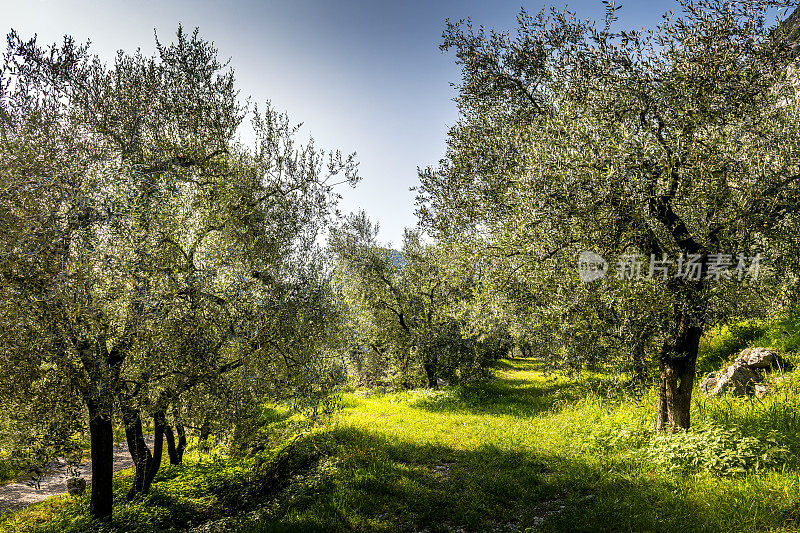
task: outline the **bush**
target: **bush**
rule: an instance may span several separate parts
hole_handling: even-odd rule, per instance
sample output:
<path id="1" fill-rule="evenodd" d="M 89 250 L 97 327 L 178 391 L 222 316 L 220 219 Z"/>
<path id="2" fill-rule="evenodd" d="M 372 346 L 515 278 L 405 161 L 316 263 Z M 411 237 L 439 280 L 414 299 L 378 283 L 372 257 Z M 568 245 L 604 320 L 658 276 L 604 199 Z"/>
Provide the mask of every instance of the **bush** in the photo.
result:
<path id="1" fill-rule="evenodd" d="M 681 472 L 704 469 L 723 475 L 732 475 L 773 468 L 778 468 L 793 458 L 793 454 L 782 443 L 785 439 L 777 431 L 771 431 L 762 436 L 744 436 L 738 428 L 726 428 L 714 426 L 670 434 L 655 434 L 645 449 L 645 453 L 649 460 L 662 469 L 672 472 Z"/>

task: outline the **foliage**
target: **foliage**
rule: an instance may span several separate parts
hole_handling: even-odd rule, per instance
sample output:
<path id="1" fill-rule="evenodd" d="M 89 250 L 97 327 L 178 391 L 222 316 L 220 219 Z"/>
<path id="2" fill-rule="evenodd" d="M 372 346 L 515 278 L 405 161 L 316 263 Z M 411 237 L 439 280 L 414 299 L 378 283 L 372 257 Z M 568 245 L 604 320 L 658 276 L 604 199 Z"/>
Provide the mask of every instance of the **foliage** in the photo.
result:
<path id="1" fill-rule="evenodd" d="M 667 15 L 653 32 L 616 30 L 617 5 L 608 2 L 605 22 L 597 25 L 569 12 L 520 13 L 516 33 L 503 33 L 473 28 L 470 22 L 447 23 L 442 50 L 453 51 L 462 71 L 458 99 L 460 118 L 449 134 L 447 156 L 438 168 L 421 171 L 418 193 L 419 215 L 425 229 L 451 253 L 443 264 L 456 277 L 470 264 L 482 271 L 474 307 L 490 310 L 554 362 L 569 367 L 604 364 L 645 377 L 647 362 L 658 360 L 665 393 L 660 402 L 659 425 L 688 427 L 691 386 L 679 387 L 678 382 L 691 383 L 699 340 L 703 331 L 731 317 L 766 316 L 768 302 L 797 269 L 798 193 L 797 133 L 800 123 L 796 91 L 788 68 L 794 57 L 791 43 L 768 23 L 767 13 L 781 2 L 751 0 L 733 3 L 713 0 L 682 0 L 677 15 Z M 733 264 L 723 276 L 710 275 L 713 258 L 755 257 L 759 253 L 767 265 L 756 279 L 733 274 Z M 576 274 L 576 258 L 591 249 L 609 261 L 609 274 L 593 283 L 582 283 Z M 679 260 L 698 259 L 700 275 L 676 275 Z M 641 279 L 616 261 L 626 255 L 642 262 Z M 648 267 L 666 258 L 667 273 Z"/>
<path id="2" fill-rule="evenodd" d="M 746 473 L 750 471 L 768 468 L 779 468 L 794 458 L 788 448 L 781 445 L 784 438 L 774 430 L 767 431 L 762 437 L 744 436 L 739 429 L 710 426 L 689 431 L 657 435 L 650 442 L 646 452 L 653 464 L 672 472 L 682 470 L 707 469 L 725 475 Z"/>
<path id="3" fill-rule="evenodd" d="M 758 461 L 741 439 L 757 439 L 759 451 L 786 447 L 796 458 L 800 449 L 787 435 L 798 434 L 789 417 L 800 398 L 800 389 L 790 388 L 774 400 L 789 407 L 780 416 L 745 399 L 720 400 L 713 410 L 695 403 L 698 433 L 659 436 L 653 429 L 653 391 L 644 398 L 608 398 L 592 392 L 597 374 L 577 373 L 570 379 L 541 373 L 541 362 L 519 359 L 498 361 L 495 379 L 436 390 L 421 389 L 361 397 L 345 394 L 337 425 L 311 439 L 299 439 L 298 457 L 317 457 L 294 474 L 277 494 L 261 496 L 251 491 L 254 475 L 250 460 L 228 462 L 223 454 L 216 462 L 193 454 L 186 466 L 165 468 L 162 480 L 143 501 L 120 505 L 116 530 L 155 530 L 170 520 L 179 525 L 192 514 L 195 530 L 288 531 L 368 530 L 373 531 L 553 531 L 595 531 L 599 528 L 633 531 L 791 531 L 798 528 L 800 492 L 797 482 L 797 460 L 729 475 L 710 467 L 714 460 L 699 468 L 668 470 L 659 465 L 664 458 L 646 453 L 654 443 L 708 434 L 687 451 L 718 449 L 723 455 L 736 448 L 741 453 L 724 461 L 734 467 L 743 456 L 751 467 Z M 58 499 L 4 517 L 5 521 L 17 516 L 20 531 L 90 531 L 85 502 L 69 508 L 69 500 Z M 257 453 L 270 465 L 283 447 L 279 446 Z M 246 501 L 247 505 L 223 507 L 224 493 Z M 773 429 L 783 435 L 774 447 L 768 440 Z M 718 439 L 730 439 L 730 448 L 713 444 Z M 726 421 L 717 419 L 723 410 L 733 416 Z M 203 481 L 206 475 L 213 479 L 210 490 Z"/>
<path id="4" fill-rule="evenodd" d="M 261 111 L 240 104 L 233 74 L 210 43 L 179 28 L 176 43 L 158 45 L 154 57 L 121 52 L 109 68 L 72 40 L 44 49 L 11 33 L 0 82 L 0 367 L 0 476 L 44 466 L 55 456 L 81 457 L 90 433 L 95 479 L 91 496 L 59 498 L 0 516 L 0 527 L 24 531 L 303 530 L 452 531 L 581 530 L 757 530 L 795 528 L 799 524 L 800 370 L 772 377 L 767 398 L 692 397 L 697 351 L 701 368 L 717 365 L 750 344 L 793 352 L 800 346 L 797 293 L 800 187 L 797 91 L 786 67 L 797 57 L 784 31 L 769 27 L 764 14 L 782 1 L 682 0 L 682 16 L 667 18 L 653 33 L 614 31 L 616 5 L 610 2 L 602 28 L 563 12 L 520 16 L 516 36 L 448 22 L 443 43 L 463 68 L 458 100 L 461 117 L 450 133 L 447 156 L 438 169 L 422 170 L 418 199 L 422 230 L 407 230 L 400 251 L 378 247 L 377 229 L 362 212 L 339 222 L 333 178 L 357 182 L 355 159 L 296 142 L 298 127 L 268 105 Z M 571 276 L 577 254 L 590 248 L 610 258 L 624 254 L 699 259 L 699 276 L 628 278 L 611 274 L 590 284 Z M 759 278 L 711 277 L 712 256 L 763 255 L 768 264 Z M 120 421 L 137 467 L 111 480 L 109 451 Z M 186 463 L 163 467 L 162 435 L 191 430 Z M 244 147 L 233 136 L 249 115 L 257 141 Z M 373 391 L 343 394 L 348 370 Z M 157 446 L 141 449 L 145 420 L 151 418 Z M 659 361 L 660 386 L 648 389 L 650 368 Z M 328 229 L 331 261 L 316 244 Z M 697 422 L 692 431 L 656 432 L 688 426 L 690 412 Z M 504 359 L 516 349 L 533 358 Z"/>
<path id="5" fill-rule="evenodd" d="M 62 527 L 66 531 L 161 531 L 170 527 L 191 527 L 225 516 L 243 514 L 268 512 L 274 498 L 285 498 L 281 493 L 294 478 L 304 475 L 307 470 L 315 468 L 327 440 L 321 432 L 291 433 L 289 439 L 279 433 L 273 434 L 278 440 L 269 448 L 245 454 L 230 455 L 226 445 L 205 443 L 193 438 L 186 453 L 186 463 L 179 465 L 168 465 L 159 471 L 157 481 L 151 492 L 131 500 L 124 497 L 133 474 L 132 468 L 121 472 L 114 482 L 115 498 L 120 502 L 110 523 L 94 522 L 89 514 L 87 496 L 68 498 L 57 497 L 16 512 L 7 512 L 0 516 L 0 530 L 14 525 L 23 530 L 55 531 Z M 39 508 L 55 510 L 59 516 L 57 520 L 44 522 L 39 518 Z"/>
<path id="6" fill-rule="evenodd" d="M 377 230 L 363 213 L 352 216 L 331 234 L 330 245 L 335 257 L 333 286 L 340 306 L 345 330 L 352 334 L 349 353 L 355 375 L 366 385 L 388 384 L 402 388 L 411 388 L 423 384 L 436 388 L 440 379 L 452 382 L 468 380 L 480 374 L 486 363 L 503 350 L 490 335 L 484 342 L 470 337 L 454 314 L 454 308 L 468 291 L 469 280 L 454 284 L 444 279 L 440 270 L 437 248 L 422 243 L 419 233 L 407 230 L 401 251 L 395 252 L 377 247 Z"/>
<path id="7" fill-rule="evenodd" d="M 175 43 L 158 44 L 154 57 L 120 52 L 109 67 L 71 39 L 44 49 L 33 39 L 25 41 L 11 31 L 0 82 L 0 166 L 4 175 L 0 188 L 0 294 L 0 330 L 4 339 L 0 360 L 6 371 L 0 379 L 0 400 L 16 419 L 0 445 L 16 453 L 43 449 L 49 457 L 63 453 L 56 437 L 66 442 L 87 429 L 105 444 L 92 468 L 109 472 L 113 423 L 121 418 L 130 442 L 136 442 L 137 490 L 148 490 L 147 477 L 138 466 L 159 468 L 142 441 L 142 417 L 153 417 L 157 445 L 169 426 L 237 436 L 250 425 L 260 399 L 267 394 L 296 397 L 305 407 L 328 397 L 340 380 L 325 344 L 331 309 L 316 238 L 337 213 L 333 179 L 352 184 L 358 180 L 354 158 L 296 142 L 298 128 L 270 106 L 249 110 L 239 102 L 233 74 L 211 44 L 179 27 Z M 256 141 L 252 147 L 242 146 L 233 136 L 249 114 Z M 101 513 L 109 513 L 108 489 L 96 493 L 105 495 Z M 30 444 L 44 436 L 49 442 L 37 447 Z"/>

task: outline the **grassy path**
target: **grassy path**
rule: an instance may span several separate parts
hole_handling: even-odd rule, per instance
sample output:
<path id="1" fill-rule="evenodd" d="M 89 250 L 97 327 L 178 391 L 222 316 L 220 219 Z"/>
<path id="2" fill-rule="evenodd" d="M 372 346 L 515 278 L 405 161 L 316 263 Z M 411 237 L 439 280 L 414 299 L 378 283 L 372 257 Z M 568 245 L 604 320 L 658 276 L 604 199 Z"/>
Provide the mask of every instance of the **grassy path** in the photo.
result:
<path id="1" fill-rule="evenodd" d="M 389 394 L 377 397 L 348 397 L 336 431 L 337 448 L 328 465 L 326 480 L 318 484 L 312 497 L 303 498 L 283 519 L 281 527 L 332 530 L 387 531 L 720 531 L 799 530 L 800 477 L 795 469 L 728 478 L 706 473 L 669 474 L 655 469 L 636 452 L 651 435 L 654 400 L 646 397 L 641 402 L 604 400 L 591 392 L 590 382 L 546 378 L 531 360 L 502 361 L 494 380 L 457 389 Z M 265 524 L 253 530 L 268 531 L 276 528 Z"/>
<path id="2" fill-rule="evenodd" d="M 658 487 L 629 485 L 608 475 L 615 463 L 610 457 L 595 461 L 578 459 L 581 451 L 574 446 L 577 435 L 589 431 L 596 406 L 573 404 L 579 394 L 573 384 L 545 379 L 530 360 L 504 361 L 494 380 L 458 389 L 391 394 L 373 398 L 348 397 L 346 410 L 342 413 L 336 441 L 342 444 L 336 462 L 339 478 L 350 480 L 328 495 L 346 506 L 348 521 L 362 529 L 386 531 L 517 531 L 549 525 L 560 530 L 579 530 L 613 517 L 596 516 L 593 501 L 607 492 L 616 492 L 621 499 L 634 494 L 647 498 Z M 632 410 L 617 419 L 630 427 L 638 427 L 641 413 Z M 613 511 L 622 526 L 628 505 L 621 501 Z M 314 522 L 329 523 L 334 516 L 319 516 Z M 314 513 L 319 503 L 306 511 Z"/>

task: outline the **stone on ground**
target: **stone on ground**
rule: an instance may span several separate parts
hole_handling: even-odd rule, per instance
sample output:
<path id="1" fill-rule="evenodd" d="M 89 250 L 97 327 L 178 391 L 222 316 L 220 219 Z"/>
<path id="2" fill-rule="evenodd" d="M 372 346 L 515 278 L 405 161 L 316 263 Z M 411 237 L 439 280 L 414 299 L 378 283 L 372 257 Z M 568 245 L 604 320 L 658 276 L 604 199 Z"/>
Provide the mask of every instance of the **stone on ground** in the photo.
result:
<path id="1" fill-rule="evenodd" d="M 763 382 L 765 373 L 776 370 L 782 372 L 791 369 L 791 365 L 775 352 L 765 348 L 747 348 L 741 352 L 734 362 L 717 372 L 711 372 L 700 382 L 700 389 L 707 395 L 717 395 L 723 393 L 729 393 L 736 396 L 755 395 L 760 399 L 772 390 L 771 386 Z"/>

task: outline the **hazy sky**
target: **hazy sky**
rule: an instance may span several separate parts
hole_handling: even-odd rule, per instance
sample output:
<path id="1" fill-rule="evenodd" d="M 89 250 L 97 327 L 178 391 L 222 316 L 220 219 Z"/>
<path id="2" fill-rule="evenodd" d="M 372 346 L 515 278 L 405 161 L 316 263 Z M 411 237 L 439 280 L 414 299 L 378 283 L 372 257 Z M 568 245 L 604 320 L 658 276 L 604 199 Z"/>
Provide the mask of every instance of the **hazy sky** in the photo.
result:
<path id="1" fill-rule="evenodd" d="M 414 226 L 414 193 L 408 190 L 417 183 L 416 167 L 436 164 L 444 153 L 446 133 L 457 117 L 450 83 L 458 81 L 460 74 L 451 54 L 444 54 L 438 48 L 445 19 L 472 18 L 473 24 L 502 29 L 512 28 L 522 5 L 532 13 L 555 3 L 508 1 L 347 1 L 303 0 L 205 2 L 0 0 L 0 25 L 5 33 L 13 27 L 25 38 L 37 33 L 48 44 L 69 33 L 80 43 L 90 38 L 94 52 L 109 61 L 116 50 L 154 52 L 154 29 L 164 43 L 170 41 L 179 22 L 189 29 L 199 26 L 202 37 L 215 43 L 222 57 L 231 59 L 243 97 L 250 94 L 255 102 L 271 101 L 314 136 L 319 146 L 357 152 L 363 180 L 355 190 L 342 188 L 344 212 L 362 208 L 381 225 L 381 240 L 399 245 L 404 226 Z M 675 2 L 660 0 L 629 0 L 621 10 L 620 27 L 637 28 L 652 27 Z M 604 10 L 600 0 L 580 0 L 567 4 L 582 18 L 600 19 Z"/>

